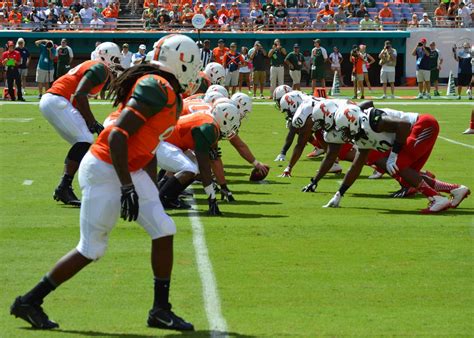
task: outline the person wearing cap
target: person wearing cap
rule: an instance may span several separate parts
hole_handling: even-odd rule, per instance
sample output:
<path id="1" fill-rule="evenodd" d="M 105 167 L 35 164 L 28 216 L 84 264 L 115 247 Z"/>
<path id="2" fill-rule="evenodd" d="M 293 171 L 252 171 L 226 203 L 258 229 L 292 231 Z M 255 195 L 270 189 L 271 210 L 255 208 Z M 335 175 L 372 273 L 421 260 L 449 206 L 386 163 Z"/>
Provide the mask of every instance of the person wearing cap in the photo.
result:
<path id="1" fill-rule="evenodd" d="M 355 11 L 355 17 L 359 18 L 363 18 L 368 14 L 369 14 L 364 5 L 365 4 L 360 4 L 360 5 L 359 9 Z"/>
<path id="2" fill-rule="evenodd" d="M 132 58 L 133 54 L 129 49 L 129 45 L 126 43 L 125 42 L 122 46 L 121 55 L 122 53 L 121 64 L 121 65 L 123 69 L 127 69 L 131 67 Z"/>
<path id="3" fill-rule="evenodd" d="M 314 39 L 314 47 L 311 52 L 311 69 L 312 91 L 313 94 L 316 86 L 317 81 L 320 81 L 323 88 L 325 87 L 325 63 L 328 62 L 328 56 L 327 52 L 325 48 L 321 46 L 321 39 Z"/>
<path id="4" fill-rule="evenodd" d="M 41 99 L 43 93 L 43 89 L 48 90 L 51 84 L 54 80 L 54 59 L 56 56 L 56 50 L 52 41 L 46 39 L 43 39 L 35 41 L 35 45 L 40 48 L 40 52 L 39 59 L 36 72 L 36 81 L 38 85 L 39 98 Z"/>
<path id="5" fill-rule="evenodd" d="M 430 99 L 430 77 L 431 73 L 430 64 L 430 49 L 426 45 L 427 40 L 424 38 L 422 38 L 412 51 L 412 55 L 416 57 L 416 74 L 419 90 L 419 95 L 415 98 L 420 99 L 424 98 Z"/>
<path id="6" fill-rule="evenodd" d="M 236 19 L 240 19 L 241 14 L 239 9 L 238 8 L 236 2 L 232 3 L 231 8 L 229 11 L 229 16 L 228 16 L 231 21 L 232 21 Z"/>
<path id="7" fill-rule="evenodd" d="M 203 69 L 211 62 L 213 62 L 213 56 L 212 52 L 210 48 L 210 40 L 206 39 L 203 43 L 203 47 L 201 48 L 200 49 L 200 57 Z"/>
<path id="8" fill-rule="evenodd" d="M 205 10 L 205 15 L 208 19 L 212 14 L 215 17 L 219 16 L 216 8 L 215 3 L 211 2 L 207 7 Z"/>
<path id="9" fill-rule="evenodd" d="M 275 39 L 271 49 L 268 54 L 268 56 L 270 59 L 271 66 L 270 69 L 270 94 L 271 92 L 270 99 L 274 98 L 271 96 L 276 87 L 284 84 L 284 63 L 287 53 L 285 48 L 281 46 L 281 43 L 279 39 Z"/>
<path id="10" fill-rule="evenodd" d="M 430 43 L 430 64 L 431 72 L 430 77 L 431 85 L 434 86 L 434 96 L 440 96 L 438 89 L 439 72 L 441 68 L 442 62 L 443 64 L 443 59 L 439 51 L 436 47 L 436 43 L 434 41 Z"/>
<path id="11" fill-rule="evenodd" d="M 431 28 L 432 26 L 432 22 L 429 18 L 428 14 L 427 13 L 423 13 L 423 18 L 420 22 L 419 20 L 418 26 L 421 28 Z"/>
<path id="12" fill-rule="evenodd" d="M 347 16 L 342 5 L 339 5 L 338 7 L 338 11 L 336 12 L 334 16 L 334 21 L 335 19 L 336 23 L 340 24 L 341 22 L 346 23 L 347 17 Z"/>
<path id="13" fill-rule="evenodd" d="M 139 45 L 138 52 L 132 55 L 131 67 L 135 66 L 133 65 L 138 65 L 145 61 L 146 55 L 146 47 L 144 44 L 140 44 L 142 45 Z"/>
<path id="14" fill-rule="evenodd" d="M 7 45 L 7 49 L 2 55 L 1 62 L 3 67 L 6 71 L 6 75 L 8 91 L 9 96 L 12 101 L 16 101 L 16 97 L 14 89 L 14 83 L 16 84 L 18 97 L 18 101 L 25 101 L 23 97 L 22 91 L 22 87 L 20 74 L 18 69 L 21 63 L 21 55 L 15 48 L 15 43 L 12 41 L 8 41 Z"/>
<path id="15" fill-rule="evenodd" d="M 295 90 L 300 90 L 301 75 L 301 71 L 305 63 L 303 54 L 300 52 L 300 48 L 298 44 L 294 44 L 292 52 L 288 53 L 285 59 L 285 63 L 288 67 L 290 76 L 293 82 L 292 88 Z"/>
<path id="16" fill-rule="evenodd" d="M 31 55 L 29 51 L 25 46 L 25 42 L 23 38 L 19 38 L 17 41 L 15 50 L 16 49 L 20 54 L 22 59 L 21 63 L 18 68 L 20 73 L 23 95 L 25 95 L 26 79 L 26 78 L 28 74 L 28 69 L 31 59 Z"/>
<path id="17" fill-rule="evenodd" d="M 363 31 L 366 30 L 374 30 L 374 22 L 370 17 L 368 13 L 364 15 L 364 18 L 360 21 L 359 25 L 359 29 Z"/>
<path id="18" fill-rule="evenodd" d="M 395 85 L 395 77 L 397 57 L 397 51 L 392 47 L 391 42 L 387 40 L 385 42 L 383 50 L 379 54 L 378 56 L 380 60 L 378 65 L 381 65 L 380 77 L 380 81 L 383 86 L 383 94 L 382 99 L 385 99 L 387 96 L 387 84 L 390 84 L 391 90 L 391 98 L 394 99 Z"/>
<path id="19" fill-rule="evenodd" d="M 472 22 L 471 13 L 471 9 L 470 9 L 466 6 L 465 6 L 464 2 L 460 2 L 457 14 L 462 20 L 462 27 L 465 28 L 471 27 Z"/>
<path id="20" fill-rule="evenodd" d="M 230 95 L 234 94 L 239 83 L 239 68 L 246 65 L 246 63 L 243 57 L 237 50 L 237 44 L 233 41 L 230 46 L 230 50 L 225 54 L 223 59 L 225 71 L 226 71 L 225 84 L 226 89 L 228 90 Z"/>
<path id="21" fill-rule="evenodd" d="M 263 92 L 266 80 L 266 69 L 265 62 L 267 58 L 267 53 L 260 42 L 261 41 L 256 41 L 253 48 L 250 49 L 249 54 L 249 59 L 253 66 L 253 96 L 255 99 L 258 86 L 260 89 L 260 98 L 263 99 L 264 97 Z"/>
<path id="22" fill-rule="evenodd" d="M 411 19 L 408 23 L 408 27 L 412 28 L 416 28 L 419 27 L 419 21 L 417 15 L 418 14 L 413 14 L 412 17 L 412 21 Z"/>
<path id="23" fill-rule="evenodd" d="M 144 28 L 146 29 L 150 29 L 152 25 L 156 24 L 157 20 L 158 12 L 153 1 L 148 4 L 149 7 L 145 9 L 142 13 L 142 18 L 141 18 L 144 24 Z"/>
<path id="24" fill-rule="evenodd" d="M 392 10 L 389 7 L 387 2 L 385 2 L 383 8 L 379 11 L 378 16 L 381 18 L 392 18 L 393 16 Z"/>
<path id="25" fill-rule="evenodd" d="M 229 50 L 229 48 L 225 47 L 225 43 L 223 39 L 219 39 L 218 42 L 218 46 L 213 49 L 213 53 L 214 61 L 224 66 L 224 56 Z"/>
<path id="26" fill-rule="evenodd" d="M 56 48 L 57 58 L 57 63 L 56 68 L 55 79 L 59 78 L 65 74 L 70 70 L 72 61 L 74 56 L 72 48 L 67 44 L 67 41 L 64 37 L 61 41 L 61 45 Z"/>
<path id="27" fill-rule="evenodd" d="M 227 9 L 225 4 L 223 3 L 222 3 L 220 8 L 217 13 L 217 17 L 221 17 L 219 16 L 224 15 L 228 17 L 229 17 L 229 11 Z"/>
<path id="28" fill-rule="evenodd" d="M 474 52 L 471 48 L 471 46 L 468 42 L 464 42 L 462 47 L 458 52 L 455 44 L 453 47 L 453 54 L 454 58 L 458 63 L 457 86 L 458 84 L 458 99 L 461 99 L 462 86 L 467 86 L 469 99 L 472 100 L 472 80 L 473 74 L 472 69 L 474 56 Z"/>

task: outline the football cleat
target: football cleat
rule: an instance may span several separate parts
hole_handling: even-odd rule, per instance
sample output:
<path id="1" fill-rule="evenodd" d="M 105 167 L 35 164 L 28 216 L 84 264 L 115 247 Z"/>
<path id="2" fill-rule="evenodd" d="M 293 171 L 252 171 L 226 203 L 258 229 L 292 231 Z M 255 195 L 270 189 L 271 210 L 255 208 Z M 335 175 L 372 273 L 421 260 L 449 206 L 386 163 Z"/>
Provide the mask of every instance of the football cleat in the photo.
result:
<path id="1" fill-rule="evenodd" d="M 316 158 L 320 156 L 325 153 L 325 151 L 324 149 L 316 148 L 315 146 L 314 150 L 307 154 L 307 157 L 310 158 Z"/>
<path id="2" fill-rule="evenodd" d="M 430 202 L 429 203 L 427 208 L 421 210 L 421 213 L 427 214 L 440 212 L 448 209 L 451 208 L 451 201 L 447 198 L 440 195 L 436 195 L 428 198 Z"/>
<path id="3" fill-rule="evenodd" d="M 329 173 L 333 173 L 338 174 L 342 173 L 342 168 L 338 163 L 334 163 L 332 167 L 329 169 Z"/>
<path id="4" fill-rule="evenodd" d="M 156 308 L 151 310 L 150 310 L 147 323 L 149 327 L 153 327 L 157 328 L 173 330 L 184 331 L 194 331 L 194 326 L 175 314 L 171 310 Z"/>
<path id="5" fill-rule="evenodd" d="M 31 324 L 33 328 L 46 330 L 51 329 L 57 328 L 60 326 L 55 322 L 50 320 L 42 308 L 39 304 L 30 304 L 22 302 L 21 295 L 15 299 L 14 303 L 10 306 L 10 314 L 15 316 L 16 318 L 20 318 Z"/>
<path id="6" fill-rule="evenodd" d="M 451 207 L 456 209 L 458 205 L 466 198 L 470 195 L 470 189 L 465 186 L 462 185 L 457 188 L 450 191 L 451 197 L 452 197 L 451 202 Z"/>
<path id="7" fill-rule="evenodd" d="M 70 186 L 58 186 L 55 190 L 53 196 L 54 200 L 63 202 L 64 204 L 69 205 L 76 206 L 80 207 L 81 203 L 79 199 L 75 194 L 72 187 Z"/>
<path id="8" fill-rule="evenodd" d="M 382 172 L 380 172 L 376 170 L 374 170 L 372 174 L 373 175 L 368 176 L 368 179 L 379 179 L 385 174 Z"/>
<path id="9" fill-rule="evenodd" d="M 177 198 L 178 199 L 169 199 L 165 197 L 164 197 L 160 199 L 164 208 L 165 209 L 190 209 L 191 207 L 192 206 L 183 201 Z"/>
<path id="10" fill-rule="evenodd" d="M 474 134 L 474 129 L 470 128 L 466 129 L 463 133 L 464 134 Z"/>
<path id="11" fill-rule="evenodd" d="M 284 154 L 278 154 L 274 161 L 277 162 L 285 161 L 286 157 Z"/>

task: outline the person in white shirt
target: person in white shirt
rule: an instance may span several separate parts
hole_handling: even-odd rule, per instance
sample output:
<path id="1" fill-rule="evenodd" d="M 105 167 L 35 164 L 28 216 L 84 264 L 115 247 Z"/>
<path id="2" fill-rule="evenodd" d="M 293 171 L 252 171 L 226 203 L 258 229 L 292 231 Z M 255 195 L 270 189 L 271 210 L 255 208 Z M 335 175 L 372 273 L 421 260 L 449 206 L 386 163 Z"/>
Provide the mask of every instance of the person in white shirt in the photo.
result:
<path id="1" fill-rule="evenodd" d="M 338 72 L 340 83 L 341 86 L 345 86 L 343 79 L 343 76 L 341 70 L 341 64 L 343 60 L 342 54 L 339 52 L 338 47 L 334 46 L 333 48 L 333 52 L 329 55 L 329 59 L 331 64 L 331 69 L 334 73 Z"/>
<path id="2" fill-rule="evenodd" d="M 386 93 L 387 89 L 387 84 L 390 84 L 391 90 L 391 98 L 394 98 L 394 93 L 395 85 L 394 87 L 395 80 L 395 76 L 397 56 L 397 51 L 392 47 L 391 42 L 387 40 L 385 43 L 384 49 L 380 52 L 379 57 L 380 61 L 379 63 L 381 66 L 380 81 L 383 85 L 383 91 L 384 93 L 382 97 L 383 99 L 387 97 Z"/>
<path id="3" fill-rule="evenodd" d="M 58 18 L 60 13 L 59 10 L 54 3 L 50 2 L 48 5 L 48 8 L 44 10 L 44 14 L 47 18 L 50 13 L 52 13 L 57 18 Z"/>
<path id="4" fill-rule="evenodd" d="M 471 15 L 471 11 L 462 1 L 459 5 L 458 14 L 459 17 L 461 17 L 463 26 L 462 27 L 466 28 L 471 26 L 472 20 Z"/>
<path id="5" fill-rule="evenodd" d="M 122 45 L 122 49 L 121 54 L 122 52 L 121 66 L 125 69 L 126 69 L 130 68 L 132 60 L 132 57 L 133 53 L 129 51 L 129 46 L 126 42 Z"/>
<path id="6" fill-rule="evenodd" d="M 81 16 L 83 24 L 89 24 L 90 22 L 93 18 L 93 14 L 96 13 L 94 9 L 88 6 L 90 5 L 86 2 L 83 3 L 84 8 L 83 8 L 79 11 L 79 15 Z"/>
<path id="7" fill-rule="evenodd" d="M 432 22 L 429 18 L 427 13 L 425 13 L 423 14 L 423 18 L 420 22 L 419 20 L 418 26 L 424 28 L 431 28 L 432 26 Z"/>
<path id="8" fill-rule="evenodd" d="M 146 46 L 143 44 L 142 43 L 139 47 L 139 48 L 138 52 L 133 54 L 130 66 L 132 67 L 132 66 L 140 64 L 144 61 L 145 61 L 146 55 Z"/>
<path id="9" fill-rule="evenodd" d="M 330 3 L 325 0 L 322 0 L 319 5 L 319 9 L 323 9 L 327 6 L 325 5 L 330 5 Z"/>
<path id="10" fill-rule="evenodd" d="M 254 6 L 250 13 L 250 18 L 252 22 L 258 17 L 261 16 L 263 17 L 263 13 L 262 10 L 255 7 Z"/>
<path id="11" fill-rule="evenodd" d="M 89 26 L 91 29 L 103 29 L 105 23 L 99 17 L 98 19 L 98 14 L 95 12 L 94 11 L 93 17 L 94 18 L 90 21 Z"/>
<path id="12" fill-rule="evenodd" d="M 96 60 L 96 50 L 95 48 L 91 53 L 90 59 L 92 60 Z M 95 46 L 97 48 L 102 42 L 100 41 L 96 41 Z"/>

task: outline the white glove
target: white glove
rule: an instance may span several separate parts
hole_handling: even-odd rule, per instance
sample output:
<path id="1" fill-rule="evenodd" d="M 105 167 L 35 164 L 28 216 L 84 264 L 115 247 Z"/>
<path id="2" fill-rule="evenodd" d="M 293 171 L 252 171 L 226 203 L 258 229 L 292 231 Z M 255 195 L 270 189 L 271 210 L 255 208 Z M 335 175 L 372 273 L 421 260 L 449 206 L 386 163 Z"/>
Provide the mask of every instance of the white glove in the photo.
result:
<path id="1" fill-rule="evenodd" d="M 291 169 L 290 167 L 286 167 L 282 174 L 278 176 L 281 177 L 291 177 Z"/>
<path id="2" fill-rule="evenodd" d="M 340 199 L 341 201 L 342 197 L 339 192 L 340 191 L 337 191 L 330 201 L 325 205 L 322 207 L 326 208 L 330 207 L 335 208 L 339 207 Z"/>
<path id="3" fill-rule="evenodd" d="M 289 129 L 290 129 L 290 128 L 292 125 L 292 120 L 290 119 L 286 121 L 286 128 Z"/>
<path id="4" fill-rule="evenodd" d="M 275 159 L 274 161 L 276 162 L 279 161 L 285 161 L 286 157 L 284 154 L 279 154 Z"/>
<path id="5" fill-rule="evenodd" d="M 388 173 L 392 176 L 399 170 L 396 164 L 398 156 L 398 154 L 392 151 L 389 156 L 386 162 L 386 168 Z"/>

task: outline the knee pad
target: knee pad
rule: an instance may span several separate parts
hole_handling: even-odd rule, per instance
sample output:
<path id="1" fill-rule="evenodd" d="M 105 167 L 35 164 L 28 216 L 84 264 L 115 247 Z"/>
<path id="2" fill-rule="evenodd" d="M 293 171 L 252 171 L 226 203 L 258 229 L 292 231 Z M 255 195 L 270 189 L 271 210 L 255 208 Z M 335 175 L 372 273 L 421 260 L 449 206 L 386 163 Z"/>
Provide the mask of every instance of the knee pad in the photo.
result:
<path id="1" fill-rule="evenodd" d="M 76 142 L 70 149 L 67 155 L 67 159 L 77 162 L 81 162 L 82 159 L 88 151 L 91 145 L 90 143 L 84 142 Z"/>

